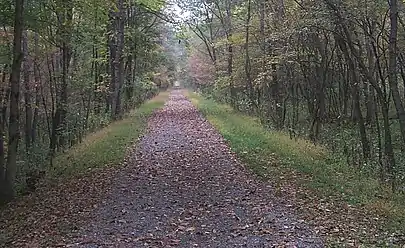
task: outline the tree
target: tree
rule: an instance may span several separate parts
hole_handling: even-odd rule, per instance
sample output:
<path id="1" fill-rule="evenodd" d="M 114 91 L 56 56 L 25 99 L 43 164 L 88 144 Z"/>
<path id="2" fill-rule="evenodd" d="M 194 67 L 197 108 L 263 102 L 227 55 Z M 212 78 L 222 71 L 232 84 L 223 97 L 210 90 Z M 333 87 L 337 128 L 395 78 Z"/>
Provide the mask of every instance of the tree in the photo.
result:
<path id="1" fill-rule="evenodd" d="M 299 134 L 317 144 L 325 145 L 335 152 L 347 157 L 348 163 L 352 166 L 373 171 L 376 178 L 380 178 L 384 185 L 388 180 L 393 190 L 405 183 L 402 176 L 405 171 L 401 154 L 404 148 L 405 113 L 403 103 L 405 99 L 401 85 L 405 85 L 405 67 L 403 50 L 405 43 L 398 37 L 404 37 L 405 26 L 402 22 L 404 4 L 400 1 L 349 1 L 298 1 L 292 0 L 270 1 L 265 0 L 232 2 L 225 0 L 206 1 L 202 0 L 193 0 L 182 4 L 190 7 L 191 16 L 195 17 L 193 23 L 186 21 L 190 29 L 192 44 L 190 61 L 197 61 L 195 53 L 201 52 L 202 45 L 206 49 L 205 53 L 211 56 L 213 46 L 216 52 L 215 60 L 216 78 L 211 84 L 201 83 L 199 72 L 191 66 L 189 72 L 197 87 L 221 101 L 225 101 L 237 109 L 250 114 L 256 113 L 264 125 L 274 128 L 288 130 L 292 138 Z"/>
<path id="2" fill-rule="evenodd" d="M 14 183 L 16 175 L 17 164 L 17 153 L 19 141 L 19 106 L 21 65 L 23 60 L 22 42 L 22 38 L 24 27 L 23 22 L 24 4 L 24 0 L 16 0 L 15 4 L 13 40 L 13 59 L 10 80 L 10 106 L 9 125 L 8 138 L 9 136 L 6 169 L 4 176 L 1 180 L 3 182 L 0 188 L 1 192 L 1 199 L 9 200 L 14 197 Z"/>
<path id="3" fill-rule="evenodd" d="M 43 175 L 45 171 L 52 167 L 53 158 L 82 141 L 85 135 L 104 126 L 110 122 L 120 118 L 129 111 L 156 94 L 160 84 L 162 88 L 167 88 L 174 75 L 161 73 L 167 62 L 174 55 L 163 48 L 162 34 L 167 34 L 167 27 L 163 20 L 170 20 L 164 13 L 165 2 L 160 0 L 152 1 L 135 0 L 127 1 L 119 0 L 112 2 L 108 0 L 98 1 L 91 0 L 63 1 L 36 0 L 25 2 L 0 1 L 2 28 L 0 35 L 0 167 L 1 200 L 8 200 L 13 196 L 15 187 L 23 189 L 39 180 L 35 175 Z M 22 145 L 18 146 L 19 135 L 21 131 L 25 132 Z M 15 40 L 14 51 L 10 44 Z M 157 74 L 162 74 L 159 84 Z"/>

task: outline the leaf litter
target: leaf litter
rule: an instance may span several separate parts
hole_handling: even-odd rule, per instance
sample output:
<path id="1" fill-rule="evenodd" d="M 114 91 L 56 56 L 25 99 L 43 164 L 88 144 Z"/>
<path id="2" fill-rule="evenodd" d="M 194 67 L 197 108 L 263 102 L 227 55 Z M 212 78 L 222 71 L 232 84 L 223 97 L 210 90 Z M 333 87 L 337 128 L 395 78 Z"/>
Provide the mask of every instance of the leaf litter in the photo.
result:
<path id="1" fill-rule="evenodd" d="M 302 221 L 298 220 L 288 208 L 277 203 L 267 184 L 251 176 L 238 161 L 221 136 L 180 91 L 173 91 L 164 108 L 156 112 L 150 119 L 148 130 L 129 158 L 125 167 L 120 169 L 112 179 L 112 184 L 103 204 L 96 210 L 91 221 L 80 229 L 71 240 L 70 247 L 255 247 L 323 247 L 322 240 Z"/>
<path id="2" fill-rule="evenodd" d="M 132 149 L 122 166 L 103 168 L 51 187 L 44 187 L 33 194 L 9 205 L 0 213 L 0 238 L 5 240 L 5 247 L 263 247 L 325 247 L 324 240 L 326 234 L 318 220 L 322 219 L 329 231 L 333 217 L 327 202 L 310 203 L 302 201 L 299 207 L 291 188 L 286 187 L 285 196 L 277 196 L 273 185 L 253 176 L 239 161 L 229 148 L 223 138 L 180 91 L 173 91 L 164 108 L 155 112 L 150 119 L 147 132 Z M 335 225 L 333 231 L 340 232 L 342 228 L 349 232 L 350 226 Z M 306 206 L 310 206 L 309 213 L 321 215 L 312 218 L 306 214 L 296 214 L 306 212 Z"/>

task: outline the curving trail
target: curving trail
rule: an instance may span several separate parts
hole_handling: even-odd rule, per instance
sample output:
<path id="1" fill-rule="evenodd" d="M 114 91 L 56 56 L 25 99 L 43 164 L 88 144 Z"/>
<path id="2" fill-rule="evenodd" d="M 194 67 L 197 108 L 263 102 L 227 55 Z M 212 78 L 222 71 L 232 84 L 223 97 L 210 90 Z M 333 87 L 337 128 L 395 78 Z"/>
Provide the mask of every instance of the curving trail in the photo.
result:
<path id="1" fill-rule="evenodd" d="M 154 114 L 149 123 L 149 130 L 135 149 L 127 165 L 113 177 L 112 187 L 105 200 L 97 209 L 91 223 L 83 227 L 71 238 L 70 247 L 242 247 L 323 247 L 323 243 L 305 223 L 299 220 L 274 198 L 270 186 L 256 179 L 244 169 L 231 152 L 222 138 L 180 91 L 173 91 L 165 107 Z"/>

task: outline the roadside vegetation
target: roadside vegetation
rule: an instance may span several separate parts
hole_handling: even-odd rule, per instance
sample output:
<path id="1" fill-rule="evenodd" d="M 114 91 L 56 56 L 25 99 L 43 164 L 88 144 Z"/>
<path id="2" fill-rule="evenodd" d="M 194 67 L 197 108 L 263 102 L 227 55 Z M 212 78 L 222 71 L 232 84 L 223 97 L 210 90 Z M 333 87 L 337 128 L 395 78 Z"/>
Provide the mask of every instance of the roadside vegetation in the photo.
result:
<path id="1" fill-rule="evenodd" d="M 56 156 L 53 166 L 49 166 L 47 175 L 49 179 L 63 177 L 68 177 L 76 174 L 85 173 L 90 170 L 102 167 L 120 165 L 123 161 L 128 149 L 144 132 L 147 126 L 149 116 L 156 110 L 162 107 L 167 99 L 169 92 L 162 92 L 136 109 L 131 111 L 121 120 L 114 122 L 98 131 L 87 136 L 82 143 L 76 146 L 65 153 Z"/>
<path id="2" fill-rule="evenodd" d="M 303 1 L 285 0 L 281 1 L 253 0 L 238 2 L 224 0 L 204 1 L 183 2 L 183 7 L 191 12 L 186 20 L 190 46 L 185 84 L 206 96 L 220 102 L 228 104 L 234 109 L 255 117 L 268 129 L 285 132 L 294 139 L 301 138 L 339 155 L 342 160 L 331 170 L 340 170 L 344 160 L 354 175 L 367 173 L 370 178 L 378 179 L 381 188 L 390 188 L 394 195 L 404 192 L 405 186 L 405 99 L 404 95 L 405 71 L 405 45 L 404 41 L 405 27 L 403 23 L 405 8 L 403 1 L 338 1 L 327 0 L 317 1 Z M 376 185 L 372 183 L 368 191 L 373 192 Z"/>
<path id="3" fill-rule="evenodd" d="M 169 92 L 163 92 L 124 116 L 122 120 L 116 121 L 97 131 L 84 137 L 83 142 L 62 154 L 58 154 L 54 159 L 53 166 L 49 166 L 44 169 L 44 177 L 36 184 L 35 192 L 29 192 L 29 195 L 19 197 L 12 202 L 0 208 L 0 247 L 36 247 L 36 243 L 30 243 L 32 239 L 38 238 L 37 234 L 42 233 L 61 234 L 75 230 L 78 225 L 89 222 L 92 211 L 105 199 L 110 185 L 113 181 L 112 176 L 125 164 L 126 158 L 140 136 L 146 131 L 148 117 L 156 110 L 163 106 L 168 96 Z M 39 239 L 51 246 L 64 241 L 55 239 L 57 235 L 49 235 L 47 240 Z M 25 190 L 18 193 L 27 193 Z M 38 227 L 37 223 L 41 223 Z"/>
<path id="4" fill-rule="evenodd" d="M 319 212 L 318 203 L 332 204 L 334 208 L 329 210 L 332 214 L 328 215 L 331 226 L 325 233 L 331 244 L 338 241 L 335 236 L 339 237 L 347 235 L 348 240 L 363 237 L 365 244 L 393 245 L 396 243 L 387 244 L 385 239 L 381 236 L 372 236 L 376 233 L 389 233 L 398 244 L 405 241 L 403 234 L 405 230 L 405 213 L 403 206 L 405 199 L 405 195 L 400 192 L 393 193 L 389 187 L 381 185 L 378 180 L 367 173 L 359 171 L 349 165 L 342 154 L 336 153 L 321 145 L 314 145 L 310 140 L 292 137 L 286 132 L 264 127 L 258 118 L 250 116 L 234 110 L 228 105 L 219 103 L 195 93 L 189 93 L 191 100 L 205 116 L 219 131 L 227 141 L 233 150 L 246 164 L 250 170 L 274 186 L 276 195 L 285 197 L 291 194 L 301 205 L 302 211 L 307 214 L 307 220 L 318 219 L 312 215 Z M 340 236 L 333 232 L 333 226 L 338 227 L 343 223 L 353 221 L 354 229 L 340 230 L 347 232 Z M 361 232 L 361 225 L 370 226 L 378 226 L 377 230 L 370 229 L 366 234 Z M 363 217 L 359 217 L 361 212 L 369 214 L 369 219 L 365 221 Z M 322 223 L 314 221 L 318 225 L 326 225 Z M 356 210 L 348 211 L 352 206 Z"/>
<path id="5" fill-rule="evenodd" d="M 34 190 L 36 184 L 50 171 L 60 171 L 60 164 L 70 162 L 67 156 L 74 156 L 79 159 L 86 155 L 78 155 L 88 144 L 81 144 L 87 135 L 98 132 L 90 136 L 94 138 L 101 134 L 97 131 L 116 121 L 120 121 L 140 105 L 171 85 L 176 78 L 175 61 L 177 56 L 173 46 L 177 41 L 173 30 L 162 19 L 157 17 L 164 9 L 165 1 L 145 1 L 131 0 L 103 1 L 73 0 L 53 1 L 42 0 L 26 1 L 0 1 L 0 17 L 2 25 L 0 33 L 0 203 L 12 201 L 19 193 L 28 193 Z M 90 161 L 88 166 L 106 161 L 107 157 L 116 158 L 113 150 L 106 153 L 94 152 L 94 161 Z M 112 137 L 104 142 L 97 142 L 95 149 L 99 147 L 103 152 L 107 142 L 121 145 L 124 140 Z M 112 136 L 126 130 L 116 130 L 113 125 L 108 130 L 103 129 L 106 134 Z M 75 170 L 75 164 L 68 166 L 66 170 Z"/>
<path id="6" fill-rule="evenodd" d="M 342 203 L 363 208 L 368 220 L 375 213 L 384 218 L 385 224 L 374 223 L 377 228 L 383 227 L 391 233 L 402 233 L 404 228 L 405 160 L 405 44 L 403 39 L 405 32 L 405 6 L 403 1 L 394 0 L 338 1 L 329 0 L 313 1 L 284 0 L 280 1 L 256 0 L 236 1 L 220 0 L 184 1 L 181 6 L 189 11 L 185 21 L 190 46 L 184 84 L 204 96 L 200 108 L 228 140 L 235 151 L 250 164 L 251 169 L 262 175 L 281 175 L 275 178 L 292 178 L 323 196 L 338 196 Z M 341 215 L 361 222 L 364 218 L 360 215 Z M 296 177 L 286 177 L 286 172 L 299 173 Z M 395 240 L 402 245 L 405 241 L 393 234 Z M 334 221 L 333 217 L 347 211 L 343 209 L 329 218 Z M 376 235 L 375 240 L 385 243 L 384 238 Z M 350 225 L 340 229 L 351 230 Z M 330 216 L 324 211 L 322 216 Z"/>

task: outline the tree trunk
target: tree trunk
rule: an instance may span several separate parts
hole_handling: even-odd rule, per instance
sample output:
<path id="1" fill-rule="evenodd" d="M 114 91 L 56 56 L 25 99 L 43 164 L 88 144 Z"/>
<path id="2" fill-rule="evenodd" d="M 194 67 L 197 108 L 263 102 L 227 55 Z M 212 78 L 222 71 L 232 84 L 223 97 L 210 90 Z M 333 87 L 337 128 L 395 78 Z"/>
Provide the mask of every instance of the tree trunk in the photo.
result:
<path id="1" fill-rule="evenodd" d="M 35 33 L 34 38 L 34 43 L 35 49 L 34 47 L 35 52 L 34 65 L 34 70 L 35 90 L 35 109 L 34 109 L 32 125 L 31 132 L 31 140 L 33 144 L 35 144 L 37 135 L 37 130 L 39 115 L 39 107 L 41 99 L 40 98 L 40 93 L 41 81 L 39 63 L 38 59 L 40 55 L 39 52 L 39 43 L 38 45 L 39 40 L 38 33 Z"/>
<path id="2" fill-rule="evenodd" d="M 344 56 L 349 67 L 349 70 L 352 82 L 353 102 L 353 109 L 356 117 L 356 121 L 358 125 L 362 147 L 364 160 L 368 160 L 370 157 L 370 145 L 367 136 L 365 124 L 363 116 L 361 112 L 360 103 L 360 99 L 359 86 L 360 82 L 359 75 L 357 74 L 355 65 L 353 60 L 350 56 L 347 45 L 346 45 L 345 41 L 337 37 L 336 38 L 339 46 Z"/>
<path id="3" fill-rule="evenodd" d="M 24 27 L 23 22 L 24 0 L 16 0 L 15 3 L 14 28 L 13 57 L 12 69 L 10 79 L 10 105 L 9 128 L 9 134 L 7 158 L 6 173 L 5 175 L 4 186 L 0 188 L 0 193 L 2 199 L 9 200 L 13 198 L 15 194 L 14 187 L 17 165 L 17 154 L 19 139 L 19 106 L 20 82 L 21 66 L 23 58 L 22 45 L 22 35 Z"/>
<path id="4" fill-rule="evenodd" d="M 396 163 L 393 150 L 391 132 L 389 120 L 389 105 L 386 99 L 387 94 L 386 94 L 383 81 L 382 88 L 379 86 L 377 81 L 370 72 L 361 57 L 358 48 L 356 48 L 353 41 L 351 32 L 347 26 L 345 21 L 340 12 L 339 8 L 330 0 L 323 0 L 327 5 L 333 12 L 337 19 L 343 35 L 347 42 L 347 46 L 354 58 L 356 58 L 360 73 L 367 79 L 374 89 L 381 105 L 384 127 L 384 144 L 386 168 L 387 172 L 393 171 Z"/>
<path id="5" fill-rule="evenodd" d="M 71 41 L 73 10 L 73 4 L 70 0 L 65 2 L 66 14 L 65 18 L 66 25 L 63 37 L 62 50 L 62 63 L 63 61 L 62 70 L 62 85 L 60 95 L 60 102 L 59 109 L 60 113 L 59 128 L 58 126 L 59 132 L 59 139 L 60 137 L 59 145 L 63 147 L 66 143 L 65 138 L 66 134 L 65 134 L 67 126 L 67 110 L 68 100 L 67 102 L 68 94 L 68 84 L 69 68 L 72 55 L 71 45 Z"/>
<path id="6" fill-rule="evenodd" d="M 400 130 L 402 137 L 402 151 L 405 151 L 405 111 L 402 102 L 398 87 L 398 80 L 397 76 L 398 72 L 397 67 L 397 45 L 398 23 L 398 0 L 390 0 L 390 21 L 391 25 L 389 37 L 389 54 L 388 77 L 392 95 L 396 108 L 400 126 Z M 394 169 L 395 167 L 391 166 L 388 171 L 391 181 L 392 189 L 395 190 L 395 180 Z M 392 146 L 390 149 L 392 150 Z"/>
<path id="7" fill-rule="evenodd" d="M 385 167 L 383 170 L 386 172 L 383 172 L 384 177 L 388 176 L 388 178 L 392 180 L 393 176 L 393 171 L 395 167 L 396 163 L 392 143 L 392 137 L 389 120 L 389 111 L 388 104 L 380 99 L 382 111 L 383 119 L 384 127 L 383 125 L 384 131 L 384 137 L 385 143 L 384 141 L 385 162 Z M 391 183 L 393 187 L 395 185 L 393 181 Z"/>
<path id="8" fill-rule="evenodd" d="M 113 115 L 113 120 L 120 119 L 122 118 L 122 109 L 121 102 L 122 90 L 124 83 L 125 78 L 124 71 L 124 58 L 123 54 L 124 44 L 125 13 L 124 6 L 124 0 L 118 0 L 118 7 L 119 11 L 117 21 L 117 48 L 116 59 L 118 59 L 117 72 L 117 82 L 116 80 L 117 85 L 115 89 L 115 107 Z"/>
<path id="9" fill-rule="evenodd" d="M 367 161 L 370 157 L 370 147 L 367 135 L 364 119 L 361 111 L 360 104 L 360 97 L 359 88 L 357 83 L 354 83 L 356 84 L 352 86 L 353 88 L 353 92 L 354 110 L 357 114 L 357 121 L 359 129 L 360 137 L 362 145 L 363 155 L 364 159 Z"/>
<path id="10" fill-rule="evenodd" d="M 232 35 L 233 37 L 232 30 L 232 9 L 231 2 L 232 1 L 228 0 L 226 2 L 226 21 L 225 19 L 226 27 L 227 45 L 227 73 L 229 82 L 230 92 L 231 101 L 231 105 L 235 107 L 236 105 L 236 92 L 234 87 L 233 76 L 232 78 L 233 70 L 233 52 Z"/>
<path id="11" fill-rule="evenodd" d="M 1 203 L 3 196 L 1 190 L 4 186 L 5 182 L 5 175 L 6 171 L 4 165 L 5 167 L 5 160 L 6 156 L 5 155 L 4 142 L 5 124 L 6 120 L 3 116 L 3 112 L 0 115 L 0 203 Z M 5 65 L 3 69 L 2 76 L 0 80 L 1 91 L 0 94 L 0 102 L 2 106 L 1 106 L 0 110 L 4 112 L 4 108 L 3 105 L 7 106 L 8 104 L 7 99 L 9 98 L 5 96 L 6 89 L 5 91 L 6 85 L 7 65 Z"/>
<path id="12" fill-rule="evenodd" d="M 51 156 L 55 155 L 55 150 L 63 149 L 66 144 L 66 140 L 67 116 L 68 81 L 69 73 L 69 68 L 71 60 L 72 54 L 71 42 L 72 34 L 73 5 L 73 3 L 71 0 L 67 0 L 62 3 L 61 8 L 61 13 L 59 13 L 61 21 L 58 32 L 59 32 L 59 38 L 58 42 L 62 55 L 62 72 L 61 85 L 59 90 L 57 90 L 57 99 L 56 110 L 53 117 L 52 124 L 52 134 L 50 150 Z"/>
<path id="13" fill-rule="evenodd" d="M 246 80 L 248 91 L 249 100 L 252 106 L 252 107 L 256 107 L 256 103 L 254 97 L 254 91 L 252 83 L 251 71 L 251 67 L 249 51 L 249 31 L 251 16 L 251 0 L 248 0 L 247 13 L 246 26 L 245 47 L 245 68 Z"/>
<path id="14" fill-rule="evenodd" d="M 397 0 L 390 0 L 390 19 L 391 27 L 389 37 L 389 56 L 388 77 L 393 100 L 395 104 L 400 126 L 400 130 L 402 138 L 402 151 L 405 151 L 405 110 L 401 98 L 398 86 L 398 80 L 397 57 L 397 44 L 398 22 L 398 7 Z"/>
<path id="15" fill-rule="evenodd" d="M 31 75 L 31 68 L 32 64 L 30 62 L 28 46 L 28 36 L 27 31 L 24 31 L 23 34 L 22 47 L 24 54 L 23 72 L 24 90 L 25 117 L 24 134 L 25 132 L 25 142 L 26 152 L 28 152 L 31 146 L 32 138 L 32 131 L 31 133 L 33 114 L 32 110 L 31 95 L 31 81 L 30 83 Z"/>
<path id="16" fill-rule="evenodd" d="M 133 69 L 132 71 L 133 63 L 133 57 L 131 53 L 129 56 L 128 54 L 127 60 L 125 72 L 126 72 L 125 89 L 125 100 L 126 110 L 129 110 L 131 101 L 133 97 L 133 93 L 134 89 L 133 85 L 134 83 L 132 80 L 132 75 Z"/>
<path id="17" fill-rule="evenodd" d="M 110 24 L 109 29 L 110 34 L 109 35 L 108 45 L 109 51 L 109 63 L 110 67 L 109 69 L 110 81 L 109 96 L 109 100 L 107 105 L 106 110 L 111 109 L 111 115 L 113 119 L 114 117 L 116 106 L 115 99 L 116 87 L 118 82 L 117 75 L 117 48 L 116 25 L 116 14 L 114 10 L 110 10 L 109 15 L 109 19 Z"/>

